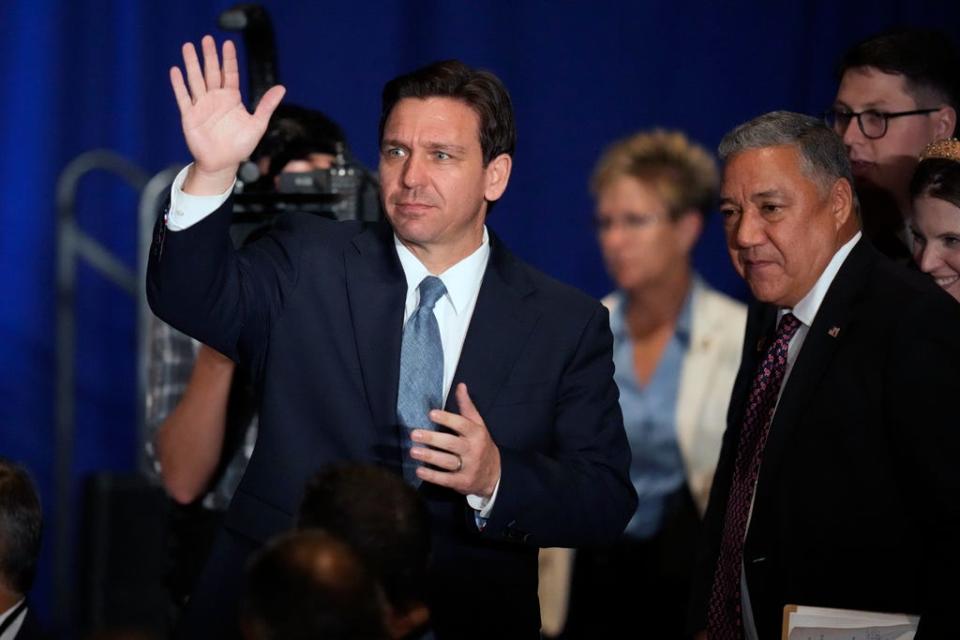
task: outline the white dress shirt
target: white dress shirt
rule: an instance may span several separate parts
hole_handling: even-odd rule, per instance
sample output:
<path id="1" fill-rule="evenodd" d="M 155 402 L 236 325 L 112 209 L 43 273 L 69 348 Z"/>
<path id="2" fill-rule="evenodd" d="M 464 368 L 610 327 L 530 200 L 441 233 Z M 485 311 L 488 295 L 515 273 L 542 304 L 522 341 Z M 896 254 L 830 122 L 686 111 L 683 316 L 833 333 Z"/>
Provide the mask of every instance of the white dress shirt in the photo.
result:
<path id="1" fill-rule="evenodd" d="M 395 246 L 407 283 L 407 292 L 404 314 L 404 325 L 419 303 L 419 283 L 429 275 L 436 275 L 442 280 L 447 290 L 433 309 L 439 326 L 444 356 L 443 395 L 445 404 L 454 376 L 489 258 L 489 236 L 485 226 L 481 245 L 476 251 L 439 274 L 432 274 L 395 235 Z M 168 229 L 175 232 L 188 228 L 210 215 L 225 202 L 233 191 L 233 185 L 220 195 L 198 196 L 181 191 L 189 165 L 179 172 L 171 187 L 171 203 L 165 222 Z M 475 495 L 466 496 L 468 503 L 481 519 L 489 518 L 499 489 L 499 479 L 489 500 Z"/>
<path id="2" fill-rule="evenodd" d="M 782 308 L 778 310 L 778 323 L 788 313 L 792 313 L 801 323 L 788 345 L 787 362 L 783 380 L 778 395 L 777 406 L 810 327 L 837 273 L 853 248 L 863 235 L 858 231 L 853 238 L 843 245 L 834 255 L 810 291 L 791 309 Z M 741 577 L 741 606 L 746 640 L 759 640 L 757 634 L 748 591 L 745 573 L 742 564 Z M 752 515 L 753 502 L 751 502 L 751 511 L 748 517 L 747 532 L 749 529 L 749 519 Z M 775 408 L 771 421 L 777 412 Z"/>
<path id="3" fill-rule="evenodd" d="M 0 636 L 0 640 L 14 640 L 23 624 L 27 613 L 28 608 L 24 607 L 13 621 L 7 627 Z M 5 611 L 0 614 L 0 626 L 6 622 L 8 617 L 12 614 L 23 601 L 23 598 Z"/>
<path id="4" fill-rule="evenodd" d="M 779 309 L 778 314 L 778 321 L 788 313 L 792 313 L 802 323 L 788 345 L 787 363 L 783 382 L 780 391 L 781 396 L 806 336 L 825 297 L 827 292 L 840 268 L 853 248 L 863 235 L 858 231 L 854 237 L 846 243 L 836 252 L 811 290 L 791 309 Z"/>
<path id="5" fill-rule="evenodd" d="M 187 194 L 181 190 L 190 164 L 181 170 L 175 178 L 171 188 L 171 194 L 170 209 L 165 219 L 166 226 L 171 231 L 178 231 L 188 228 L 207 217 L 223 204 L 229 197 L 233 191 L 235 182 L 224 192 L 216 195 L 202 196 Z"/>
<path id="6" fill-rule="evenodd" d="M 443 404 L 447 400 L 488 261 L 490 252 L 488 231 L 484 226 L 482 242 L 477 250 L 440 274 L 432 274 L 395 235 L 395 246 L 407 283 L 407 294 L 405 304 L 404 325 L 419 305 L 419 286 L 423 279 L 430 275 L 438 275 L 447 290 L 434 307 L 434 314 L 438 323 L 444 355 L 443 388 Z M 489 500 L 475 495 L 467 495 L 468 504 L 479 513 L 479 518 L 489 518 L 499 487 L 499 479 Z"/>

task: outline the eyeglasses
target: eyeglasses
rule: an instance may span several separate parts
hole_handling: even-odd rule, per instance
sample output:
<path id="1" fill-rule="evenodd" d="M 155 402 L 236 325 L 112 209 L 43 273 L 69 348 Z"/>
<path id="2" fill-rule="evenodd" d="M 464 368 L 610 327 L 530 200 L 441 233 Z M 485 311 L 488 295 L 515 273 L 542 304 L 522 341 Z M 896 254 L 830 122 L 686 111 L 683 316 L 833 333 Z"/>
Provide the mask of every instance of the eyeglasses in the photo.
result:
<path id="1" fill-rule="evenodd" d="M 859 112 L 833 108 L 826 111 L 823 116 L 825 123 L 840 135 L 844 134 L 850 124 L 851 119 L 856 118 L 861 133 L 868 139 L 880 139 L 886 134 L 889 119 L 917 115 L 924 115 L 938 111 L 943 107 L 933 108 L 888 113 L 875 110 L 867 110 Z"/>
<path id="2" fill-rule="evenodd" d="M 621 226 L 627 231 L 634 231 L 651 226 L 664 217 L 657 214 L 635 213 L 629 213 L 622 216 L 614 217 L 597 217 L 593 218 L 593 223 L 595 230 L 599 233 L 609 232 L 617 226 Z"/>

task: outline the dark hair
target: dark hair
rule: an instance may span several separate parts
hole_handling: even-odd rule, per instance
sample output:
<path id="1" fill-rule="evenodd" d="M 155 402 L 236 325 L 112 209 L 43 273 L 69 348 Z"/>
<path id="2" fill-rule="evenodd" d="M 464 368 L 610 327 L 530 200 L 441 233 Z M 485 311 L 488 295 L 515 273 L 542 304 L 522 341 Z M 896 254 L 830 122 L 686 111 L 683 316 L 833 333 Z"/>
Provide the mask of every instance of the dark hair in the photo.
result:
<path id="1" fill-rule="evenodd" d="M 253 557 L 246 570 L 246 585 L 242 606 L 242 622 L 255 638 L 266 640 L 312 640 L 318 638 L 334 640 L 348 639 L 379 640 L 386 638 L 384 606 L 379 586 L 357 554 L 343 541 L 327 533 L 319 531 L 301 531 L 286 534 L 274 539 Z"/>
<path id="2" fill-rule="evenodd" d="M 873 36 L 857 44 L 845 53 L 838 64 L 837 75 L 839 81 L 848 69 L 860 67 L 873 67 L 885 73 L 902 75 L 905 79 L 907 89 L 918 102 L 924 99 L 939 101 L 954 108 L 960 116 L 960 58 L 951 37 L 942 31 L 926 29 L 901 28 Z M 930 107 L 935 105 L 918 105 L 924 107 Z"/>
<path id="3" fill-rule="evenodd" d="M 290 160 L 304 159 L 313 153 L 336 155 L 338 151 L 338 146 L 346 147 L 346 138 L 340 126 L 320 111 L 305 108 L 297 105 L 281 103 L 272 115 L 266 132 L 251 155 L 251 159 L 256 161 L 262 158 L 269 158 L 269 168 L 266 176 L 271 181 Z"/>
<path id="4" fill-rule="evenodd" d="M 415 490 L 399 476 L 379 467 L 367 465 L 334 465 L 319 473 L 308 482 L 298 518 L 298 528 L 321 528 L 350 542 L 379 579 L 388 600 L 398 611 L 403 612 L 424 601 L 426 571 L 430 550 L 429 522 L 426 509 Z"/>
<path id="5" fill-rule="evenodd" d="M 910 189 L 911 200 L 920 197 L 931 197 L 946 201 L 960 208 L 960 162 L 945 158 L 928 158 L 921 161 L 918 165 L 911 180 Z"/>
<path id="6" fill-rule="evenodd" d="M 385 124 L 394 106 L 404 98 L 448 97 L 464 102 L 476 112 L 479 118 L 479 134 L 484 166 L 501 154 L 513 155 L 516 143 L 516 132 L 511 99 L 503 83 L 491 72 L 472 68 L 457 60 L 448 60 L 434 63 L 390 80 L 383 89 L 381 114 L 379 125 L 379 138 L 382 142 Z"/>
<path id="7" fill-rule="evenodd" d="M 42 529 L 42 512 L 36 489 L 27 471 L 21 466 L 0 458 L 0 581 L 14 591 L 22 595 L 26 594 L 32 586 L 36 571 L 36 564 L 40 549 Z"/>

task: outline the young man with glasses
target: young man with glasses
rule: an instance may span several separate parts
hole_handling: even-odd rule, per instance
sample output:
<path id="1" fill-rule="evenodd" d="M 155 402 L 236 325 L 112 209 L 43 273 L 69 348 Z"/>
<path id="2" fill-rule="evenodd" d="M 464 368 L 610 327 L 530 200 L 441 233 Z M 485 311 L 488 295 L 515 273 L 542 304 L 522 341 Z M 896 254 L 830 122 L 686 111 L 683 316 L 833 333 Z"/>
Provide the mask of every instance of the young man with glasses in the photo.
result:
<path id="1" fill-rule="evenodd" d="M 951 39 L 942 32 L 911 29 L 889 32 L 872 37 L 856 45 L 845 54 L 838 65 L 839 87 L 834 104 L 825 114 L 826 121 L 842 138 L 850 156 L 857 192 L 862 204 L 864 231 L 883 252 L 896 259 L 910 259 L 904 221 L 910 212 L 908 185 L 920 152 L 930 142 L 954 135 L 960 98 L 960 62 Z"/>

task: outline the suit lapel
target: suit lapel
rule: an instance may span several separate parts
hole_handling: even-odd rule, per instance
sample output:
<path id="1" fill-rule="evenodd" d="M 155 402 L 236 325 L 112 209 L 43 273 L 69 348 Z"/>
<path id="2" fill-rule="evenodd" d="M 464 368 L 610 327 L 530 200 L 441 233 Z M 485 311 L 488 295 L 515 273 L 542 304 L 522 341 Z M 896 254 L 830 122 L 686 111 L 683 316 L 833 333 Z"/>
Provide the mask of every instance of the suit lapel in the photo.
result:
<path id="1" fill-rule="evenodd" d="M 764 452 L 757 488 L 757 505 L 763 498 L 771 496 L 776 483 L 771 481 L 780 463 L 793 431 L 803 414 L 804 408 L 809 406 L 837 350 L 850 331 L 855 329 L 857 301 L 868 270 L 873 261 L 873 249 L 862 238 L 841 266 L 823 301 L 805 338 L 800 352 L 787 380 L 776 411 Z"/>
<path id="2" fill-rule="evenodd" d="M 406 294 L 406 281 L 393 245 L 393 237 L 389 226 L 383 223 L 369 229 L 355 238 L 353 242 L 354 251 L 347 249 L 345 257 L 345 267 L 348 299 L 368 405 L 375 425 L 392 425 L 396 423 L 396 399 L 404 305 Z"/>
<path id="3" fill-rule="evenodd" d="M 480 414 L 484 415 L 508 375 L 537 321 L 539 313 L 524 302 L 525 298 L 534 291 L 533 285 L 516 260 L 491 231 L 490 236 L 491 252 L 446 405 L 448 411 L 458 411 L 454 390 L 459 382 L 466 383 L 471 397 Z"/>

